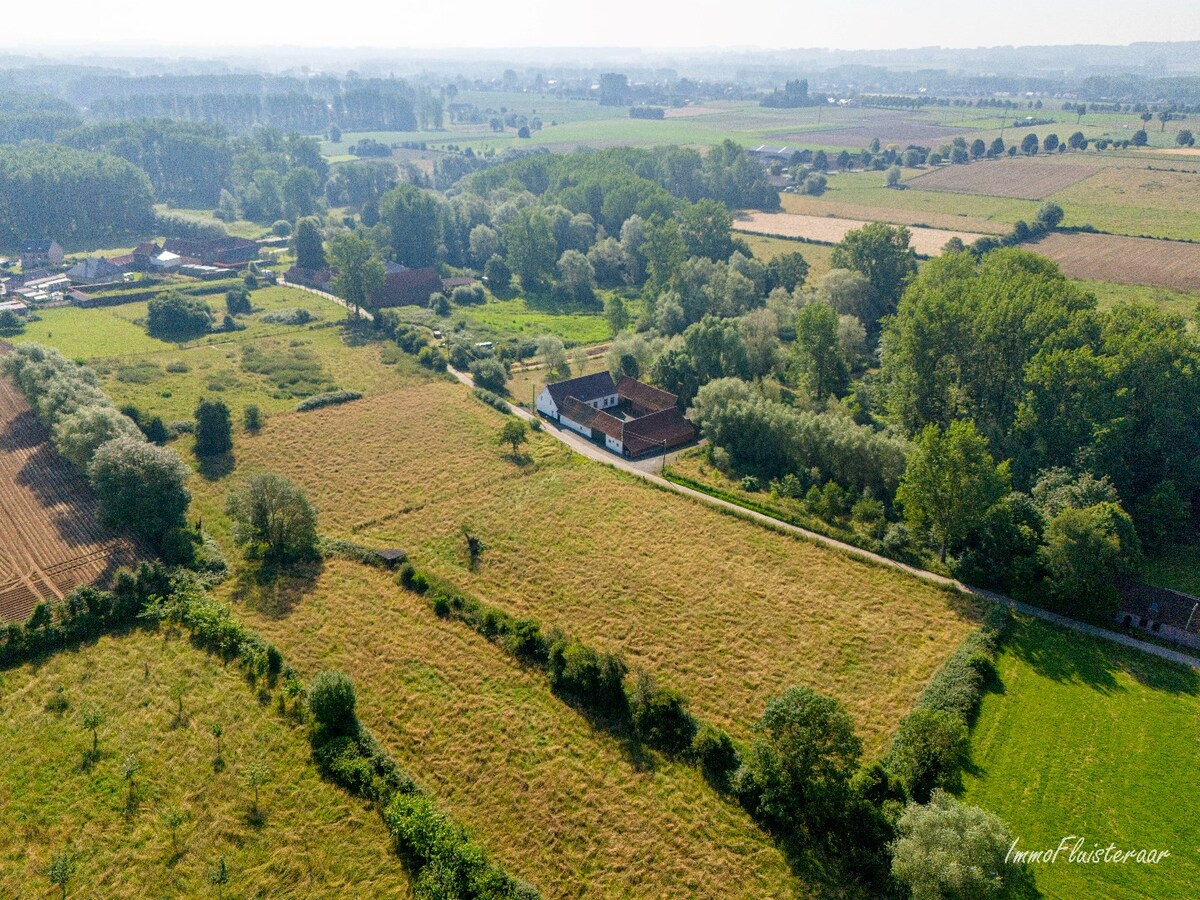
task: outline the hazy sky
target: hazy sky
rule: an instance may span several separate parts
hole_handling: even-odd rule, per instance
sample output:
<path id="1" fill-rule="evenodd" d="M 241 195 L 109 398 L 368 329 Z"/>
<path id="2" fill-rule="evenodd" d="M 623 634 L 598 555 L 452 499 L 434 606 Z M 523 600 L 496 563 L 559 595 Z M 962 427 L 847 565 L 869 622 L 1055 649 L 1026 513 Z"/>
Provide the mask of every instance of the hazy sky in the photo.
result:
<path id="1" fill-rule="evenodd" d="M 1200 40 L 1200 0 L 1010 0 L 1004 3 L 964 3 L 904 0 L 839 0 L 811 4 L 781 0 L 734 3 L 723 0 L 604 0 L 440 0 L 362 0 L 344 5 L 321 3 L 264 3 L 251 0 L 208 0 L 198 5 L 145 4 L 144 0 L 60 0 L 55 4 L 12 3 L 0 18 L 0 51 L 36 53 L 40 45 L 68 44 L 91 48 L 208 46 L 285 45 L 344 47 L 543 47 L 610 46 L 659 48 L 748 46 L 865 49 L 932 46 L 957 47 L 1086 43 L 1125 44 L 1138 40 Z"/>

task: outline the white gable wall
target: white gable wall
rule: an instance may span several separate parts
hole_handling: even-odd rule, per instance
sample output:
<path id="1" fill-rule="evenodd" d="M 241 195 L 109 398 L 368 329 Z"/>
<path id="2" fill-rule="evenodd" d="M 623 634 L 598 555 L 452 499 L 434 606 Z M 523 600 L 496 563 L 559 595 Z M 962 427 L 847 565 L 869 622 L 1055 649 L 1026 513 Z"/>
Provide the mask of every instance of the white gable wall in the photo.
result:
<path id="1" fill-rule="evenodd" d="M 558 419 L 558 411 L 552 396 L 547 388 L 543 388 L 536 398 L 536 407 L 538 411 L 553 419 Z"/>

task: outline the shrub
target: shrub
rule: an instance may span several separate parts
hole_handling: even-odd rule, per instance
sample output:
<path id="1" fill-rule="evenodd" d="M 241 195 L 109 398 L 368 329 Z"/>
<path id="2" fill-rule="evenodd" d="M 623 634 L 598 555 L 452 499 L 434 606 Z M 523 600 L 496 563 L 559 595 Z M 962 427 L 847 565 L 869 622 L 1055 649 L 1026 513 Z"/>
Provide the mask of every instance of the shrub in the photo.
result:
<path id="1" fill-rule="evenodd" d="M 226 509 L 233 521 L 233 535 L 236 542 L 247 548 L 250 556 L 260 555 L 265 559 L 276 562 L 284 562 L 314 557 L 317 543 L 316 513 L 303 492 L 287 478 L 273 473 L 259 473 L 248 478 L 241 487 L 229 493 Z"/>
<path id="2" fill-rule="evenodd" d="M 731 778 L 740 765 L 740 755 L 730 736 L 724 730 L 708 724 L 703 724 L 696 730 L 692 744 L 692 752 L 707 779 L 714 785 L 722 789 L 727 788 Z"/>
<path id="3" fill-rule="evenodd" d="M 447 358 L 444 353 L 436 348 L 429 346 L 423 346 L 417 354 L 417 362 L 422 366 L 436 372 L 444 372 L 447 367 Z"/>
<path id="4" fill-rule="evenodd" d="M 351 734 L 357 729 L 356 706 L 356 692 L 353 682 L 345 673 L 335 670 L 324 670 L 316 675 L 309 687 L 308 696 L 309 707 L 316 721 L 330 734 Z"/>
<path id="5" fill-rule="evenodd" d="M 291 235 L 292 231 L 291 224 L 285 220 L 277 220 L 271 225 L 271 233 L 277 237 L 287 237 Z"/>
<path id="6" fill-rule="evenodd" d="M 346 735 L 339 735 L 323 742 L 314 748 L 314 757 L 320 771 L 354 794 L 378 800 L 379 788 L 376 783 L 374 767 L 370 759 L 363 755 L 354 739 Z"/>
<path id="7" fill-rule="evenodd" d="M 504 366 L 498 361 L 494 359 L 482 359 L 471 362 L 470 371 L 476 387 L 496 393 L 501 393 L 505 392 L 508 374 Z"/>
<path id="8" fill-rule="evenodd" d="M 298 326 L 314 321 L 316 317 L 307 309 L 299 308 L 282 308 L 265 313 L 260 316 L 260 321 L 264 323 Z"/>
<path id="9" fill-rule="evenodd" d="M 223 401 L 204 398 L 199 403 L 194 414 L 196 423 L 195 434 L 195 451 L 197 455 L 205 456 L 218 455 L 232 450 L 232 422 L 229 408 Z"/>
<path id="10" fill-rule="evenodd" d="M 451 295 L 451 299 L 454 304 L 458 306 L 475 305 L 484 304 L 486 297 L 482 286 L 476 284 L 474 285 L 462 285 L 455 287 Z"/>
<path id="11" fill-rule="evenodd" d="M 449 618 L 451 611 L 451 607 L 449 599 L 442 594 L 438 594 L 433 600 L 432 604 L 432 608 L 435 614 L 440 618 Z"/>
<path id="12" fill-rule="evenodd" d="M 260 408 L 255 404 L 248 404 L 243 411 L 243 426 L 246 431 L 252 433 L 257 433 L 261 428 L 262 422 Z"/>
<path id="13" fill-rule="evenodd" d="M 239 286 L 231 289 L 226 292 L 226 308 L 228 314 L 233 315 L 249 314 L 252 310 L 249 291 L 243 286 Z"/>
<path id="14" fill-rule="evenodd" d="M 682 754 L 690 749 L 697 732 L 697 723 L 687 710 L 687 701 L 678 691 L 657 686 L 653 678 L 645 673 L 639 673 L 635 689 L 628 702 L 635 732 L 644 743 L 673 755 Z"/>
<path id="15" fill-rule="evenodd" d="M 478 400 L 507 415 L 513 413 L 507 402 L 501 397 L 493 392 L 476 387 L 473 391 L 473 394 Z"/>
<path id="16" fill-rule="evenodd" d="M 592 712 L 604 715 L 623 717 L 628 711 L 627 699 L 624 692 L 623 681 L 627 670 L 623 660 L 615 654 L 598 652 L 576 640 L 563 638 L 555 642 L 549 650 L 547 665 L 548 678 L 552 689 L 564 696 L 573 699 Z"/>
<path id="17" fill-rule="evenodd" d="M 361 399 L 361 392 L 346 390 L 339 390 L 314 395 L 301 401 L 295 408 L 299 412 L 308 411 Z"/>
<path id="18" fill-rule="evenodd" d="M 149 301 L 147 320 L 147 331 L 151 336 L 166 340 L 184 341 L 206 334 L 211 328 L 213 321 L 212 311 L 208 304 L 199 298 L 187 296 L 177 291 L 171 291 L 155 297 Z"/>
<path id="19" fill-rule="evenodd" d="M 96 451 L 88 470 L 89 479 L 97 491 L 102 519 L 106 524 L 128 528 L 133 532 L 153 542 L 183 523 L 190 496 L 186 486 L 189 470 L 174 452 L 152 445 L 139 438 L 123 437 L 105 443 Z"/>
<path id="20" fill-rule="evenodd" d="M 916 802 L 927 802 L 935 788 L 951 789 L 956 786 L 958 775 L 968 757 L 968 733 L 966 725 L 957 715 L 941 710 L 925 708 L 915 710 L 903 719 L 888 756 L 889 771 L 905 785 L 909 795 Z"/>

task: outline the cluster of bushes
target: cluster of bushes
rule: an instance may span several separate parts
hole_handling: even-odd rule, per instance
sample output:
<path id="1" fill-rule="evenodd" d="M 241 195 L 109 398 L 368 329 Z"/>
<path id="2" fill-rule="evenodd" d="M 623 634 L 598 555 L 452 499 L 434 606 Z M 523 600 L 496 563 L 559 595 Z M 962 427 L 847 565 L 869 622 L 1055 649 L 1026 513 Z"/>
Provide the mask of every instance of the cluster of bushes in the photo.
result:
<path id="1" fill-rule="evenodd" d="M 168 571 L 159 563 L 142 563 L 135 571 L 121 570 L 114 577 L 112 590 L 104 590 L 91 586 L 77 588 L 64 599 L 38 603 L 25 623 L 10 623 L 0 630 L 0 666 L 4 668 L 31 660 L 45 654 L 95 638 L 103 633 L 135 623 L 151 598 L 164 595 L 171 589 Z"/>
<path id="2" fill-rule="evenodd" d="M 178 341 L 190 340 L 208 333 L 213 327 L 213 313 L 208 303 L 198 297 L 175 291 L 170 291 L 156 295 L 149 303 L 146 323 L 147 331 L 151 336 L 165 340 Z"/>
<path id="3" fill-rule="evenodd" d="M 297 326 L 308 324 L 317 318 L 309 311 L 302 308 L 282 308 L 264 313 L 259 320 L 264 323 Z"/>
<path id="4" fill-rule="evenodd" d="M 504 414 L 511 414 L 511 409 L 508 403 L 501 397 L 497 394 L 479 387 L 475 387 L 472 392 L 476 399 Z"/>
<path id="5" fill-rule="evenodd" d="M 737 378 L 719 378 L 700 387 L 690 416 L 715 447 L 725 451 L 735 468 L 768 477 L 780 477 L 787 473 L 815 471 L 818 481 L 832 480 L 846 488 L 892 496 L 905 468 L 905 447 L 903 441 L 841 415 L 812 412 L 791 407 L 761 395 L 754 386 Z"/>
<path id="6" fill-rule="evenodd" d="M 986 685 L 995 675 L 996 653 L 1010 621 L 1006 610 L 996 609 L 980 630 L 968 637 L 929 682 L 914 706 L 902 721 L 890 748 L 882 762 L 889 775 L 898 782 L 912 801 L 927 803 L 936 789 L 956 789 L 962 771 L 967 762 L 969 729 L 978 711 Z"/>
<path id="7" fill-rule="evenodd" d="M 446 354 L 436 347 L 430 344 L 428 335 L 424 330 L 401 322 L 396 314 L 386 311 L 376 316 L 377 326 L 405 352 L 415 356 L 419 365 L 436 372 L 445 372 L 448 363 Z"/>
<path id="8" fill-rule="evenodd" d="M 297 412 L 309 411 L 325 407 L 354 401 L 359 399 L 363 396 L 361 392 L 346 390 L 339 390 L 314 395 L 303 400 L 297 404 L 295 408 Z"/>
<path id="9" fill-rule="evenodd" d="M 1053 202 L 1046 202 L 1041 206 L 1033 223 L 1028 223 L 1023 220 L 1018 220 L 1009 233 L 1000 237 L 985 236 L 972 243 L 970 249 L 973 255 L 980 257 L 993 250 L 1003 247 L 1010 247 L 1035 240 L 1057 229 L 1064 217 L 1064 212 L 1061 206 Z"/>
<path id="10" fill-rule="evenodd" d="M 190 562 L 196 538 L 182 526 L 190 497 L 186 484 L 188 469 L 174 452 L 149 443 L 135 422 L 117 410 L 99 387 L 96 373 L 64 357 L 56 350 L 36 344 L 24 344 L 0 360 L 0 372 L 13 379 L 43 423 L 50 429 L 53 441 L 60 452 L 86 475 L 99 496 L 101 519 L 110 526 L 125 527 L 159 547 L 171 562 Z"/>

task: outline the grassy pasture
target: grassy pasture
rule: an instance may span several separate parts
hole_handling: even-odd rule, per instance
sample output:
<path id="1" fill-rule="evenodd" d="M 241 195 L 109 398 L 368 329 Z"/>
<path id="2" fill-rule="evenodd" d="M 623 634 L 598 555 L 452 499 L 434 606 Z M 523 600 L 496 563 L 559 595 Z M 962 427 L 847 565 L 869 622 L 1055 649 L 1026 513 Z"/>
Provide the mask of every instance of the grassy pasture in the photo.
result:
<path id="1" fill-rule="evenodd" d="M 793 878 L 782 855 L 739 807 L 720 799 L 694 768 L 649 755 L 631 755 L 619 742 L 552 695 L 541 673 L 525 668 L 463 625 L 439 619 L 422 598 L 398 588 L 390 575 L 352 563 L 330 561 L 315 581 L 241 603 L 238 612 L 265 636 L 281 645 L 304 675 L 328 666 L 342 667 L 356 679 L 360 715 L 392 753 L 509 870 L 536 885 L 546 897 L 789 897 L 804 887 Z"/>
<path id="2" fill-rule="evenodd" d="M 235 450 L 240 472 L 275 469 L 302 484 L 321 511 L 324 532 L 409 550 L 418 564 L 511 611 L 564 627 L 592 644 L 624 651 L 631 663 L 659 673 L 689 695 L 698 713 L 745 737 L 768 695 L 796 682 L 808 684 L 846 702 L 871 753 L 878 751 L 927 678 L 973 626 L 974 613 L 957 598 L 899 574 L 846 559 L 839 554 L 745 523 L 573 455 L 548 435 L 533 435 L 526 463 L 515 465 L 496 444 L 502 418 L 453 383 L 433 382 L 327 410 L 272 418 L 260 436 L 243 438 Z M 193 484 L 206 526 L 218 530 L 227 480 Z M 477 570 L 470 571 L 461 530 L 465 524 L 488 547 Z"/>
<path id="3" fill-rule="evenodd" d="M 56 346 L 70 357 L 86 359 L 101 376 L 102 387 L 118 404 L 131 403 L 168 421 L 189 418 L 201 396 L 219 397 L 231 406 L 236 418 L 245 405 L 256 402 L 266 414 L 291 409 L 299 398 L 332 386 L 365 392 L 393 390 L 420 374 L 414 362 L 399 350 L 371 342 L 354 353 L 347 344 L 361 342 L 339 326 L 346 314 L 342 307 L 311 293 L 288 287 L 267 287 L 252 292 L 253 315 L 238 318 L 245 330 L 211 334 L 192 342 L 177 344 L 148 337 L 138 320 L 146 316 L 146 302 L 91 309 L 69 307 L 43 311 L 41 321 L 28 326 L 18 341 L 37 341 Z M 309 379 L 289 385 L 284 379 L 297 376 L 277 364 L 269 372 L 256 372 L 247 367 L 246 347 L 261 349 L 274 363 L 307 357 L 316 370 Z M 318 318 L 313 324 L 299 326 L 262 322 L 263 313 L 286 308 L 304 308 Z M 208 298 L 219 320 L 224 314 L 224 298 L 219 296 Z"/>
<path id="4" fill-rule="evenodd" d="M 1062 205 L 1066 214 L 1064 221 L 1069 226 L 1088 224 L 1100 230 L 1114 233 L 1200 241 L 1200 174 L 1193 172 L 1173 172 L 1135 168 L 1103 168 L 1085 180 L 1055 194 L 1053 199 Z"/>
<path id="5" fill-rule="evenodd" d="M 5 672 L 0 677 L 0 740 L 6 752 L 0 772 L 0 805 L 6 825 L 0 838 L 0 894 L 11 898 L 50 896 L 45 869 L 53 855 L 69 847 L 77 856 L 77 870 L 70 886 L 70 897 L 215 897 L 207 876 L 223 855 L 231 873 L 226 895 L 283 897 L 408 896 L 407 879 L 377 812 L 318 776 L 303 730 L 259 702 L 240 674 L 181 639 L 137 630 Z M 246 766 L 261 758 L 271 773 L 261 792 L 262 825 L 251 822 L 252 791 L 245 784 Z M 100 759 L 91 766 L 82 763 L 92 739 L 80 721 L 86 703 L 98 705 L 106 719 L 98 731 Z M 121 766 L 127 754 L 133 754 L 140 768 L 134 778 L 136 803 L 129 807 Z M 175 806 L 187 817 L 178 832 L 181 851 L 176 855 L 164 816 Z M 169 687 L 178 680 L 186 685 L 183 725 L 177 725 Z M 212 724 L 221 724 L 224 770 L 215 771 Z M 69 706 L 61 714 L 45 708 L 61 686 Z"/>
<path id="6" fill-rule="evenodd" d="M 1200 291 L 1185 292 L 1151 285 L 1125 284 L 1097 281 L 1082 281 L 1080 286 L 1097 296 L 1099 309 L 1107 309 L 1122 303 L 1147 303 L 1169 312 L 1194 321 L 1200 311 Z"/>
<path id="7" fill-rule="evenodd" d="M 799 252 L 810 266 L 806 283 L 813 283 L 829 272 L 832 268 L 831 258 L 832 247 L 822 244 L 814 244 L 763 235 L 743 233 L 736 236 L 751 248 L 755 257 L 766 262 L 781 254 Z"/>
<path id="8" fill-rule="evenodd" d="M 1121 864 L 1071 865 L 1062 856 L 1056 864 L 1034 866 L 1039 888 L 1052 900 L 1091 896 L 1115 899 L 1193 897 L 1200 874 L 1200 832 L 1189 799 L 1200 790 L 1200 772 L 1194 762 L 1200 731 L 1200 677 L 1142 654 L 1026 620 L 1008 640 L 998 664 L 1000 689 L 986 696 L 971 739 L 974 770 L 965 777 L 965 799 L 1001 814 L 1024 849 L 1055 848 L 1067 834 L 1086 838 L 1086 849 L 1113 844 L 1122 849 L 1163 848 L 1172 854 L 1157 865 Z"/>

